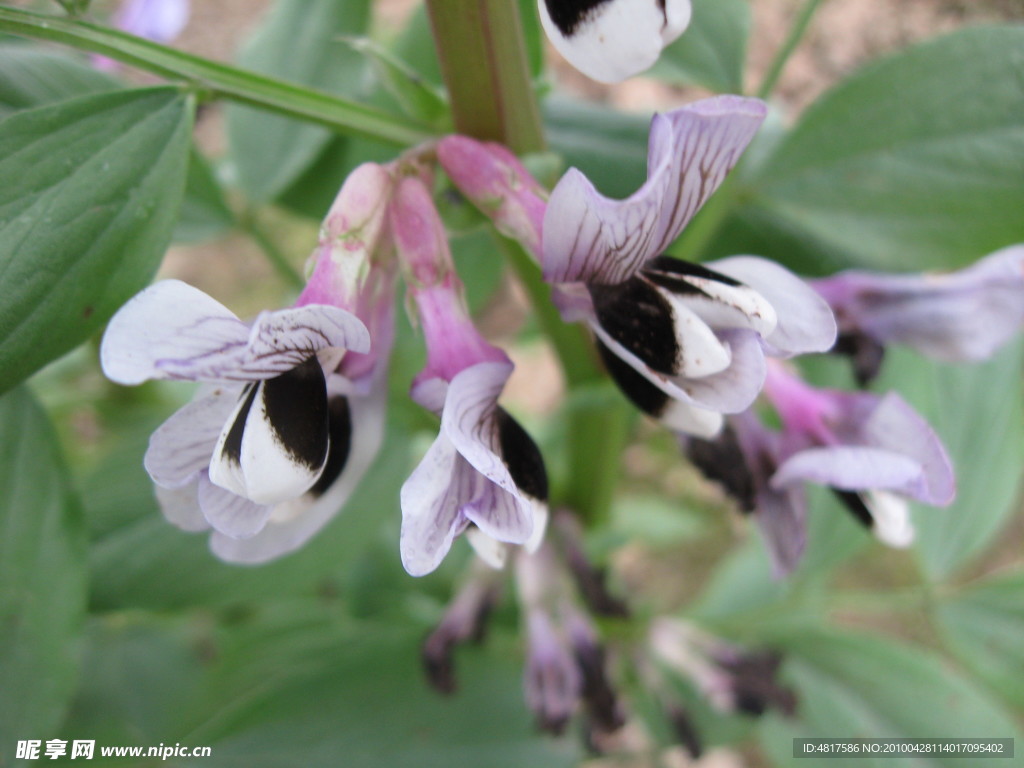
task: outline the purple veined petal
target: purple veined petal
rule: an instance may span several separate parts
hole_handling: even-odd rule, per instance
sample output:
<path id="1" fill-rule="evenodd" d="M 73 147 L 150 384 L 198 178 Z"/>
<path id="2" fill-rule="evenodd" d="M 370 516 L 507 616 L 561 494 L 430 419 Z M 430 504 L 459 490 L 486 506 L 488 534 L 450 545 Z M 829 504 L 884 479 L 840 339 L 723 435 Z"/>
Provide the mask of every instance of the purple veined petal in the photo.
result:
<path id="1" fill-rule="evenodd" d="M 209 529 L 210 525 L 204 516 L 200 508 L 198 494 L 199 476 L 195 476 L 189 483 L 173 488 L 167 488 L 155 484 L 154 489 L 157 500 L 164 517 L 171 523 L 180 529 L 189 532 L 197 532 Z"/>
<path id="2" fill-rule="evenodd" d="M 736 329 L 723 331 L 719 333 L 722 342 L 728 344 L 731 354 L 730 366 L 722 371 L 705 377 L 697 378 L 676 377 L 673 382 L 687 394 L 692 404 L 723 413 L 738 413 L 747 409 L 755 400 L 763 387 L 767 370 L 758 335 L 754 331 Z"/>
<path id="3" fill-rule="evenodd" d="M 542 25 L 557 51 L 576 68 L 594 80 L 605 83 L 615 83 L 644 71 L 655 63 L 663 47 L 675 40 L 688 26 L 691 14 L 690 0 L 567 0 L 539 0 L 538 5 Z"/>
<path id="4" fill-rule="evenodd" d="M 261 313 L 252 327 L 245 355 L 241 367 L 241 373 L 247 379 L 268 377 L 283 373 L 300 364 L 319 351 L 332 348 L 364 353 L 370 351 L 370 336 L 365 324 L 351 312 L 332 306 L 310 304 L 300 307 Z"/>
<path id="5" fill-rule="evenodd" d="M 465 537 L 479 558 L 487 565 L 496 570 L 502 570 L 508 562 L 509 545 L 486 534 L 478 528 L 471 526 L 466 530 Z"/>
<path id="6" fill-rule="evenodd" d="M 483 534 L 495 540 L 513 544 L 524 544 L 530 540 L 534 528 L 533 513 L 533 505 L 520 494 L 507 491 L 480 475 L 480 479 L 475 486 L 472 498 L 460 508 L 465 518 L 475 524 Z"/>
<path id="7" fill-rule="evenodd" d="M 813 482 L 842 490 L 855 491 L 882 489 L 893 491 L 916 497 L 924 486 L 924 470 L 920 463 L 902 453 L 878 448 L 858 446 L 832 446 L 809 448 L 798 452 L 781 462 L 769 483 L 772 488 L 781 489 L 798 482 Z"/>
<path id="8" fill-rule="evenodd" d="M 213 358 L 237 361 L 247 342 L 249 330 L 231 311 L 201 291 L 177 280 L 167 280 L 155 284 L 136 295 L 116 313 L 109 323 L 101 344 L 100 355 L 102 368 L 109 379 L 122 384 L 138 384 L 148 379 L 195 379 L 203 361 Z"/>
<path id="9" fill-rule="evenodd" d="M 204 517 L 215 530 L 226 536 L 242 539 L 253 536 L 263 529 L 270 517 L 272 510 L 270 506 L 258 504 L 224 489 L 212 483 L 206 475 L 200 475 L 198 483 L 198 501 Z"/>
<path id="10" fill-rule="evenodd" d="M 786 577 L 797 567 L 805 549 L 807 540 L 806 497 L 802 487 L 796 485 L 783 489 L 762 488 L 757 492 L 755 517 L 764 538 L 772 563 L 773 574 L 777 578 Z"/>
<path id="11" fill-rule="evenodd" d="M 735 256 L 708 263 L 708 267 L 735 279 L 753 288 L 772 305 L 778 318 L 777 327 L 764 337 L 773 351 L 783 356 L 827 351 L 834 345 L 837 332 L 835 319 L 827 302 L 803 280 L 779 265 L 765 259 L 749 256 Z"/>
<path id="12" fill-rule="evenodd" d="M 553 286 L 551 295 L 553 303 L 559 311 L 564 322 L 568 323 L 593 320 L 596 316 L 591 296 L 584 283 L 561 283 Z"/>
<path id="13" fill-rule="evenodd" d="M 442 413 L 449 385 L 447 381 L 437 376 L 430 376 L 426 378 L 415 380 L 410 391 L 410 398 L 421 407 L 438 415 Z"/>
<path id="14" fill-rule="evenodd" d="M 153 482 L 166 488 L 175 488 L 194 479 L 197 473 L 209 467 L 212 454 L 228 417 L 237 409 L 240 388 L 216 387 L 207 394 L 191 402 L 180 409 L 159 427 L 152 435 L 144 459 L 144 465 Z"/>
<path id="15" fill-rule="evenodd" d="M 895 548 L 907 548 L 914 542 L 915 534 L 911 519 L 909 505 L 905 498 L 885 491 L 875 490 L 862 493 L 861 498 L 872 517 L 872 532 L 882 543 Z"/>
<path id="16" fill-rule="evenodd" d="M 911 457 L 923 468 L 922 483 L 918 489 L 903 491 L 916 500 L 935 506 L 945 506 L 953 501 L 956 491 L 955 477 L 950 459 L 941 441 L 927 421 L 897 394 L 890 392 L 883 396 L 861 427 L 862 438 L 873 445 Z"/>
<path id="17" fill-rule="evenodd" d="M 329 451 L 329 417 L 324 375 L 317 358 L 311 358 L 303 364 L 281 375 L 249 386 L 238 400 L 238 405 L 224 425 L 212 455 L 210 466 L 210 480 L 223 488 L 260 504 L 274 505 L 301 496 L 316 482 L 324 468 Z"/>
<path id="18" fill-rule="evenodd" d="M 134 35 L 165 44 L 175 39 L 185 29 L 190 13 L 190 0 L 125 0 L 115 15 L 114 22 L 117 27 Z"/>
<path id="19" fill-rule="evenodd" d="M 519 498 L 520 493 L 500 453 L 495 415 L 498 398 L 514 367 L 506 363 L 481 363 L 465 369 L 454 377 L 449 385 L 443 413 L 441 429 L 456 449 L 478 472 L 501 488 Z"/>
<path id="20" fill-rule="evenodd" d="M 767 114 L 766 104 L 757 99 L 726 95 L 701 100 L 665 114 L 665 118 L 670 124 L 674 139 L 668 158 L 670 162 L 669 176 L 671 180 L 662 203 L 663 214 L 660 219 L 653 255 L 660 255 L 674 241 L 701 207 L 717 189 L 734 166 L 759 129 Z M 655 156 L 653 128 L 650 155 Z"/>
<path id="21" fill-rule="evenodd" d="M 424 576 L 436 569 L 450 549 L 455 537 L 465 530 L 467 521 L 460 511 L 463 505 L 471 499 L 480 479 L 479 473 L 461 457 L 455 447 L 442 431 L 402 487 L 400 497 L 403 518 L 400 537 L 401 562 L 411 576 Z"/>
<path id="22" fill-rule="evenodd" d="M 318 497 L 312 489 L 300 498 L 274 506 L 269 524 L 258 535 L 239 541 L 215 532 L 211 538 L 210 546 L 215 555 L 227 562 L 257 564 L 275 559 L 300 548 L 325 526 L 345 505 L 376 458 L 383 440 L 386 411 L 387 387 L 379 385 L 365 397 L 349 397 L 349 410 L 351 422 L 349 451 L 341 472 Z M 339 389 L 332 376 L 328 387 L 335 391 Z M 339 438 L 332 432 L 332 447 Z"/>
<path id="23" fill-rule="evenodd" d="M 668 188 L 674 181 L 670 174 L 671 139 L 665 138 L 669 147 L 649 171 L 647 180 L 636 193 L 624 200 L 614 200 L 601 195 L 582 173 L 573 167 L 564 175 L 551 193 L 543 221 L 542 264 L 544 279 L 551 283 L 572 282 L 619 283 L 634 275 L 645 261 L 658 254 L 656 239 Z M 665 116 L 656 115 L 652 124 L 652 136 L 670 135 Z"/>

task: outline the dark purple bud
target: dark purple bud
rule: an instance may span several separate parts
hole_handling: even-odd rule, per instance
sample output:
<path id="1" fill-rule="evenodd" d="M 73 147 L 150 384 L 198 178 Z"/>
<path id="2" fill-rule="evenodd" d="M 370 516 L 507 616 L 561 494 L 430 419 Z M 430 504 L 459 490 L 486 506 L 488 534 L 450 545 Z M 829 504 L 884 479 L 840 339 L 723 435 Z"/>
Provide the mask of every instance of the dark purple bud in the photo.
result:
<path id="1" fill-rule="evenodd" d="M 489 618 L 498 597 L 498 585 L 486 574 L 470 580 L 451 603 L 441 621 L 425 640 L 421 650 L 424 669 L 430 684 L 442 694 L 452 694 L 457 688 L 454 672 L 454 651 L 457 646 L 468 642 L 479 643 L 485 638 Z"/>
<path id="2" fill-rule="evenodd" d="M 606 585 L 607 569 L 596 566 L 590 562 L 582 546 L 582 532 L 577 519 L 570 512 L 563 510 L 556 515 L 555 524 L 566 562 L 573 576 L 576 585 L 586 605 L 595 615 L 622 618 L 627 618 L 630 614 L 628 606 L 622 599 L 611 594 Z"/>
<path id="3" fill-rule="evenodd" d="M 795 713 L 797 701 L 795 693 L 777 680 L 777 674 L 782 662 L 782 656 L 774 651 L 760 651 L 749 653 L 721 654 L 717 660 L 720 666 L 730 672 L 733 676 L 731 686 L 736 710 L 750 715 L 759 716 L 769 709 L 775 708 L 787 716 L 791 716 Z"/>
<path id="4" fill-rule="evenodd" d="M 618 698 L 607 676 L 605 650 L 588 621 L 581 614 L 575 613 L 568 618 L 568 630 L 573 651 L 581 676 L 581 697 L 589 715 L 593 728 L 599 732 L 609 732 L 617 730 L 624 724 L 625 720 Z"/>
<path id="5" fill-rule="evenodd" d="M 698 731 L 686 708 L 680 705 L 671 705 L 668 709 L 667 716 L 679 743 L 689 754 L 692 759 L 697 760 L 703 753 L 703 745 Z"/>

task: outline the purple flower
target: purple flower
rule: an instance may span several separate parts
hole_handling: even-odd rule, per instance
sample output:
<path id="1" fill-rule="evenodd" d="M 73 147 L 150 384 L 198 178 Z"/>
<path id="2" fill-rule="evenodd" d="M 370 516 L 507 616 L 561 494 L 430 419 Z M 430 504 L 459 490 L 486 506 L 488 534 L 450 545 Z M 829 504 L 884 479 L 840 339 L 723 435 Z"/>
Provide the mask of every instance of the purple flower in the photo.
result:
<path id="1" fill-rule="evenodd" d="M 401 556 L 406 570 L 413 575 L 424 575 L 438 567 L 456 537 L 465 531 L 478 552 L 495 565 L 500 565 L 505 555 L 505 544 L 537 545 L 547 518 L 547 478 L 540 452 L 530 437 L 496 402 L 513 368 L 505 353 L 485 341 L 471 322 L 451 260 L 444 229 L 426 187 L 420 179 L 411 177 L 401 180 L 390 212 L 394 242 L 405 267 L 409 290 L 416 307 L 427 347 L 428 362 L 413 384 L 412 397 L 419 404 L 441 416 L 441 432 L 402 488 Z"/>
<path id="2" fill-rule="evenodd" d="M 680 432 L 711 436 L 721 428 L 723 413 L 737 413 L 751 405 L 765 377 L 764 353 L 782 356 L 829 349 L 835 340 L 835 324 L 828 306 L 814 291 L 782 267 L 756 257 L 738 256 L 701 266 L 662 255 L 723 180 L 762 123 L 766 109 L 759 100 L 718 96 L 654 118 L 649 149 L 647 182 L 632 196 L 620 202 L 603 197 L 577 169 L 568 171 L 552 192 L 544 217 L 542 266 L 545 279 L 556 284 L 555 297 L 564 319 L 586 321 L 597 336 L 599 351 L 612 377 L 638 407 Z"/>
<path id="3" fill-rule="evenodd" d="M 174 279 L 157 283 L 133 298 L 111 319 L 100 349 L 105 375 L 121 384 L 137 384 L 148 379 L 181 379 L 203 382 L 195 400 L 178 411 L 154 433 L 144 461 L 167 519 L 186 530 L 213 529 L 210 548 L 223 559 L 238 562 L 263 562 L 300 547 L 338 511 L 368 467 L 379 446 L 383 427 L 383 383 L 391 337 L 392 278 L 387 268 L 369 271 L 364 264 L 376 248 L 390 187 L 390 175 L 379 166 L 365 166 L 352 173 L 330 214 L 344 218 L 349 229 L 339 230 L 327 220 L 311 281 L 294 308 L 262 313 L 249 325 L 202 292 Z M 372 205 L 350 208 L 353 201 Z"/>
<path id="4" fill-rule="evenodd" d="M 858 521 L 870 528 L 879 540 L 892 547 L 909 547 L 914 537 L 907 500 L 914 500 L 934 506 L 948 506 L 955 494 L 955 480 L 948 455 L 930 425 L 896 393 L 848 392 L 813 388 L 777 363 L 770 364 L 764 392 L 780 416 L 782 432 L 770 433 L 752 412 L 730 419 L 730 429 L 714 442 L 690 441 L 686 447 L 688 455 L 710 478 L 723 484 L 745 511 L 754 513 L 763 531 L 778 575 L 789 573 L 800 561 L 806 537 L 806 499 L 802 485 L 809 482 L 830 487 Z"/>
<path id="5" fill-rule="evenodd" d="M 1024 246 L 1018 245 L 1000 250 L 957 272 L 913 275 L 888 275 L 868 272 L 850 271 L 812 282 L 813 287 L 827 299 L 836 315 L 843 347 L 864 350 L 893 343 L 906 345 L 925 355 L 947 362 L 982 360 L 990 356 L 1020 330 L 1024 320 Z M 880 361 L 880 353 L 859 365 L 861 380 L 873 378 Z"/>
<path id="6" fill-rule="evenodd" d="M 594 80 L 608 83 L 617 82 L 646 70 L 655 63 L 662 49 L 684 32 L 691 18 L 690 0 L 538 0 L 542 25 L 555 48 L 575 67 Z"/>

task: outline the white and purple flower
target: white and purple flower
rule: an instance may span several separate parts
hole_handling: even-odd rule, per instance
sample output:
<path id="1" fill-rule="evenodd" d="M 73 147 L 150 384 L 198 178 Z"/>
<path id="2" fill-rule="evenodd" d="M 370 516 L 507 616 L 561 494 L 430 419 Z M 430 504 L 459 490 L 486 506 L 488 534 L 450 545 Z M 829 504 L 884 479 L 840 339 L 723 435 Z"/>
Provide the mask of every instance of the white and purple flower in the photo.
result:
<path id="1" fill-rule="evenodd" d="M 428 362 L 413 384 L 412 399 L 442 417 L 439 435 L 401 489 L 402 524 L 400 548 L 405 570 L 416 576 L 431 572 L 439 565 L 457 537 L 464 532 L 483 559 L 500 568 L 506 555 L 506 544 L 537 546 L 547 519 L 547 478 L 540 452 L 528 434 L 497 402 L 513 367 L 505 353 L 486 342 L 472 324 L 451 259 L 443 226 L 423 181 L 409 176 L 399 183 L 391 210 L 392 233 L 427 346 Z"/>
<path id="2" fill-rule="evenodd" d="M 859 380 L 866 381 L 874 377 L 881 361 L 881 352 L 888 343 L 906 345 L 925 355 L 945 362 L 978 361 L 986 359 L 1024 327 L 1024 245 L 1016 245 L 995 252 L 964 269 L 954 272 L 911 275 L 893 275 L 849 270 L 827 278 L 812 281 L 812 285 L 831 305 L 839 326 L 840 342 L 837 347 L 853 354 Z"/>
<path id="3" fill-rule="evenodd" d="M 765 353 L 780 356 L 827 350 L 835 342 L 835 323 L 827 304 L 801 280 L 775 263 L 749 256 L 736 256 L 701 266 L 662 255 L 724 179 L 764 120 L 765 106 L 758 100 L 727 96 L 704 100 L 653 119 L 646 182 L 633 196 L 619 202 L 602 196 L 579 170 L 570 169 L 552 192 L 543 219 L 542 266 L 545 279 L 556 284 L 555 298 L 566 321 L 586 321 L 597 338 L 599 351 L 612 377 L 638 407 L 680 432 L 709 436 L 721 429 L 723 413 L 741 412 L 755 400 L 765 377 Z"/>
<path id="4" fill-rule="evenodd" d="M 754 513 L 763 531 L 778 575 L 793 571 L 802 554 L 806 537 L 806 500 L 803 487 L 807 482 L 830 487 L 851 513 L 883 543 L 898 548 L 910 546 L 914 537 L 908 501 L 912 500 L 933 506 L 947 506 L 955 497 L 955 481 L 949 457 L 931 426 L 896 393 L 878 394 L 813 388 L 775 361 L 770 366 L 764 392 L 782 421 L 782 432 L 772 433 L 750 412 L 730 419 L 730 428 L 714 442 L 691 440 L 686 443 L 687 454 L 708 477 L 721 483 L 747 513 Z"/>
<path id="5" fill-rule="evenodd" d="M 662 49 L 682 34 L 689 24 L 691 16 L 691 0 L 538 0 L 541 22 L 554 47 L 575 67 L 594 80 L 607 83 L 618 82 L 650 68 L 657 60 Z"/>
<path id="6" fill-rule="evenodd" d="M 370 269 L 369 262 L 377 247 L 391 186 L 390 174 L 380 166 L 365 165 L 351 174 L 326 220 L 312 278 L 294 308 L 261 313 L 251 325 L 199 290 L 173 279 L 157 283 L 133 298 L 111 319 L 100 350 L 105 375 L 121 384 L 137 384 L 152 378 L 203 381 L 196 399 L 178 411 L 153 434 L 144 462 L 166 517 L 184 530 L 213 529 L 210 546 L 219 557 L 234 562 L 263 562 L 300 547 L 338 511 L 377 453 L 383 428 L 382 384 L 391 342 L 392 280 L 388 267 Z"/>

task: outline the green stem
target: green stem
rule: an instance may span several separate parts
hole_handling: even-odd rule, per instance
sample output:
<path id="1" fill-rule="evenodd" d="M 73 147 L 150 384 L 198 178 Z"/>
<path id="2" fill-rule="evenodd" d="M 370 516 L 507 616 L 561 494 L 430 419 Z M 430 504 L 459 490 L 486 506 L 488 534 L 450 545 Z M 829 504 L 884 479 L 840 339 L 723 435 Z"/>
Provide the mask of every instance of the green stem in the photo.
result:
<path id="1" fill-rule="evenodd" d="M 449 95 L 456 131 L 476 138 L 500 142 L 519 154 L 543 151 L 545 145 L 539 109 L 532 87 L 518 1 L 513 0 L 428 0 L 427 4 L 442 71 Z"/>
<path id="2" fill-rule="evenodd" d="M 706 248 L 716 235 L 727 218 L 736 209 L 737 179 L 741 167 L 737 164 L 725 179 L 718 189 L 687 226 L 677 244 L 670 248 L 670 254 L 691 261 L 698 261 L 702 259 Z"/>
<path id="3" fill-rule="evenodd" d="M 804 35 L 810 22 L 818 8 L 825 0 L 808 0 L 801 11 L 791 28 L 788 36 L 774 58 L 763 81 L 757 93 L 758 97 L 763 99 L 768 97 L 773 91 L 790 57 Z"/>
<path id="4" fill-rule="evenodd" d="M 81 21 L 45 15 L 0 6 L 0 31 L 30 38 L 50 40 L 102 55 L 169 79 L 183 81 L 212 98 L 221 97 L 287 116 L 323 125 L 340 132 L 373 138 L 403 147 L 421 143 L 432 138 L 429 128 L 402 117 L 332 95 L 195 56 L 115 30 Z"/>

